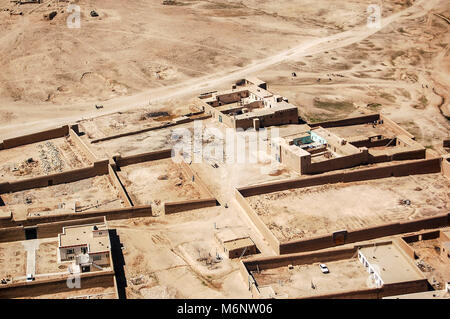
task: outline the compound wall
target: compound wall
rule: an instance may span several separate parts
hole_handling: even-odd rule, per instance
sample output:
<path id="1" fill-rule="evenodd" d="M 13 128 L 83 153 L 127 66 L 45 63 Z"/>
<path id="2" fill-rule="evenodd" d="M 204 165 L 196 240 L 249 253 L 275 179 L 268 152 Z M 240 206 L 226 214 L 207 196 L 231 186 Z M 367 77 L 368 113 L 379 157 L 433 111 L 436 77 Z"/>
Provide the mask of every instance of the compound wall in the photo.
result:
<path id="1" fill-rule="evenodd" d="M 36 177 L 12 182 L 0 183 L 0 194 L 4 193 L 15 192 L 36 188 L 48 187 L 48 186 L 61 184 L 75 182 L 80 180 L 102 175 L 108 174 L 108 159 L 103 161 L 96 162 L 90 167 L 78 169 L 65 172 Z"/>
<path id="2" fill-rule="evenodd" d="M 437 173 L 441 172 L 441 158 L 435 158 L 433 159 L 421 160 L 413 161 L 406 163 L 389 165 L 381 167 L 359 169 L 347 172 L 333 173 L 316 176 L 300 178 L 284 181 L 267 183 L 258 185 L 240 188 L 238 191 L 245 197 L 253 196 L 257 195 L 286 190 L 294 188 L 301 188 L 321 185 L 326 184 L 344 183 L 392 177 L 408 176 L 411 175 Z"/>
<path id="3" fill-rule="evenodd" d="M 18 137 L 14 138 L 6 139 L 0 143 L 0 149 L 8 149 L 20 146 L 39 142 L 66 136 L 69 134 L 69 126 L 66 125 L 61 127 L 53 129 L 43 131 Z"/>
<path id="4" fill-rule="evenodd" d="M 304 240 L 292 241 L 281 243 L 279 249 L 281 254 L 287 254 L 317 250 L 338 246 L 339 245 L 352 243 L 389 236 L 405 233 L 419 231 L 425 229 L 432 229 L 442 227 L 450 226 L 450 214 L 444 214 L 442 215 L 413 221 L 393 223 L 367 228 L 360 229 L 355 231 L 347 232 L 346 237 L 344 242 L 336 242 L 333 238 L 333 234 L 323 236 Z"/>
<path id="5" fill-rule="evenodd" d="M 270 230 L 259 217 L 255 211 L 251 208 L 247 201 L 237 188 L 235 191 L 235 198 L 247 216 L 253 223 L 258 230 L 263 236 L 269 244 L 272 249 L 277 253 L 275 254 L 280 254 L 280 242 L 273 234 Z"/>
<path id="6" fill-rule="evenodd" d="M 245 198 L 246 197 L 297 188 L 301 188 L 326 184 L 337 183 L 344 183 L 382 178 L 404 176 L 419 174 L 439 173 L 441 169 L 441 158 L 422 160 L 406 163 L 352 171 L 341 173 L 337 173 L 278 182 L 269 183 L 237 189 L 234 196 L 247 215 L 265 238 L 273 249 L 279 254 L 287 254 L 328 248 L 348 243 L 352 243 L 376 238 L 425 229 L 442 227 L 450 225 L 450 218 L 448 214 L 412 221 L 393 223 L 358 230 L 350 232 L 346 232 L 344 241 L 337 241 L 333 234 L 302 240 L 280 243 L 268 228 L 250 206 Z"/>
<path id="7" fill-rule="evenodd" d="M 120 198 L 122 199 L 126 207 L 132 207 L 134 206 L 130 197 L 121 181 L 116 172 L 115 165 L 108 164 L 108 168 L 109 174 L 109 178 L 113 186 L 118 190 Z"/>
<path id="8" fill-rule="evenodd" d="M 169 158 L 172 156 L 172 149 L 167 149 L 163 150 L 145 153 L 133 155 L 123 157 L 119 155 L 118 156 L 114 156 L 113 158 L 118 167 L 121 167 L 130 165 L 144 162 L 157 160 Z"/>
<path id="9" fill-rule="evenodd" d="M 58 278 L 39 280 L 39 279 L 29 282 L 14 283 L 6 285 L 0 285 L 0 298 L 6 299 L 27 297 L 28 298 L 38 297 L 47 294 L 51 291 L 53 294 L 62 293 L 72 293 L 76 297 L 78 288 L 69 288 L 67 282 L 69 276 L 66 275 Z M 91 288 L 107 288 L 114 287 L 114 271 L 98 271 L 100 272 L 84 273 L 80 274 L 80 289 L 84 291 Z"/>
<path id="10" fill-rule="evenodd" d="M 168 202 L 164 203 L 164 210 L 165 214 L 170 214 L 182 212 L 196 209 L 208 207 L 212 207 L 217 205 L 217 202 L 215 198 L 209 198 L 205 199 L 191 200 L 186 201 L 172 202 Z"/>
<path id="11" fill-rule="evenodd" d="M 316 127 L 320 126 L 324 128 L 336 127 L 343 126 L 347 126 L 363 124 L 370 123 L 377 121 L 380 119 L 380 114 L 369 114 L 371 115 L 366 115 L 362 116 L 349 118 L 340 120 L 331 121 L 327 121 L 318 123 L 315 123 L 307 124 L 311 127 Z"/>
<path id="12" fill-rule="evenodd" d="M 98 160 L 96 156 L 79 136 L 72 126 L 69 131 L 69 135 L 77 147 L 82 150 L 89 160 L 94 163 L 98 161 Z M 78 131 L 78 128 L 75 129 Z"/>

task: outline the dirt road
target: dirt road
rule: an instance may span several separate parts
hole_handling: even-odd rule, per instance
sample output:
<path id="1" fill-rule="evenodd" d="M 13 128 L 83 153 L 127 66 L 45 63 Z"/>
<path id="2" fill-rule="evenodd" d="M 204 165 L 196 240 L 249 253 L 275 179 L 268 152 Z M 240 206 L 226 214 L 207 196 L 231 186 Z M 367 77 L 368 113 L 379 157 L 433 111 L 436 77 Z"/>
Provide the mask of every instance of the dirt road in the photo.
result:
<path id="1" fill-rule="evenodd" d="M 83 118 L 88 118 L 120 111 L 125 111 L 133 108 L 167 100 L 195 94 L 213 89 L 269 67 L 285 61 L 347 46 L 364 40 L 394 22 L 398 22 L 404 19 L 411 19 L 425 15 L 443 0 L 422 0 L 417 2 L 412 6 L 381 20 L 381 28 L 370 28 L 365 25 L 356 27 L 351 30 L 329 36 L 311 40 L 277 54 L 255 62 L 243 67 L 230 70 L 226 72 L 208 75 L 174 85 L 144 91 L 134 95 L 112 99 L 103 103 L 104 107 L 103 111 L 92 110 L 92 105 L 73 105 L 73 115 L 69 116 L 56 117 L 44 120 L 34 121 L 27 121 L 22 118 L 20 122 L 0 127 L 0 135 L 2 139 L 35 131 L 37 127 L 41 129 L 71 123 Z M 55 109 L 59 108 L 55 105 Z"/>

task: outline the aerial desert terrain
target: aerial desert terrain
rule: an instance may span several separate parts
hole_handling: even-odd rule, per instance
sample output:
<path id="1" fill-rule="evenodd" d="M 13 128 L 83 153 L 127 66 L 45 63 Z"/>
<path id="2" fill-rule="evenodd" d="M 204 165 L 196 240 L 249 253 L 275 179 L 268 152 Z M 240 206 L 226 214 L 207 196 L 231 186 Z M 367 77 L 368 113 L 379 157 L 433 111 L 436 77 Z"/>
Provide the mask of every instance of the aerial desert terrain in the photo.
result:
<path id="1" fill-rule="evenodd" d="M 230 83 L 235 79 L 250 74 L 255 74 L 272 84 L 275 90 L 288 97 L 308 119 L 321 120 L 354 114 L 369 108 L 386 111 L 416 134 L 420 140 L 432 147 L 436 139 L 448 138 L 449 99 L 448 95 L 449 51 L 448 14 L 450 5 L 445 1 L 419 1 L 403 0 L 374 2 L 382 7 L 382 29 L 366 29 L 367 6 L 374 1 L 301 0 L 271 1 L 176 1 L 174 5 L 163 5 L 161 0 L 143 1 L 127 1 L 126 7 L 117 1 L 72 1 L 81 7 L 81 28 L 72 30 L 66 27 L 68 1 L 43 1 L 42 5 L 24 4 L 19 6 L 8 0 L 1 0 L 0 5 L 0 53 L 2 64 L 0 79 L 0 111 L 2 136 L 8 136 L 42 127 L 128 108 L 145 106 L 195 94 Z M 55 10 L 57 14 L 51 21 L 44 19 L 43 15 Z M 104 109 L 100 111 L 94 109 L 94 103 L 103 103 Z M 88 15 L 92 9 L 99 13 L 98 18 Z M 292 80 L 291 72 L 296 72 L 298 76 Z"/>
<path id="2" fill-rule="evenodd" d="M 366 290 L 377 289 L 376 298 L 402 294 L 397 291 L 383 295 L 373 269 L 366 270 L 360 247 L 392 245 L 385 249 L 410 270 L 404 277 L 423 284 L 413 292 L 444 288 L 450 281 L 447 255 L 450 235 L 450 2 L 446 0 L 140 0 L 58 0 L 20 1 L 0 0 L 0 280 L 7 278 L 23 284 L 30 271 L 42 280 L 69 274 L 56 260 L 60 258 L 58 233 L 67 222 L 74 226 L 79 218 L 106 217 L 112 244 L 108 256 L 115 264 L 94 270 L 107 277 L 100 286 L 93 280 L 77 294 L 40 288 L 31 295 L 19 288 L 16 295 L 0 288 L 0 298 L 213 298 L 304 298 L 328 293 L 357 291 L 357 296 L 367 297 Z M 257 163 L 227 163 L 204 157 L 201 162 L 175 163 L 169 153 L 179 129 L 195 133 L 194 122 L 202 122 L 203 128 L 217 128 L 223 135 L 229 126 L 205 107 L 213 105 L 216 92 L 239 90 L 239 80 L 259 78 L 283 104 L 299 109 L 295 121 L 280 125 L 284 138 L 299 133 L 304 124 L 313 145 L 312 132 L 320 132 L 314 125 L 326 125 L 326 134 L 339 136 L 340 147 L 356 149 L 354 154 L 341 154 L 325 141 L 318 149 L 302 148 L 299 152 L 333 164 L 323 170 L 304 175 L 301 159 L 296 168 L 265 153 Z M 48 138 L 7 147 L 12 138 L 55 128 L 67 131 Z M 252 251 L 232 256 L 232 243 L 249 240 Z M 80 7 L 80 28 L 69 27 L 72 15 L 71 4 Z M 370 26 L 370 9 L 373 4 L 381 8 L 378 27 Z M 344 119 L 374 116 L 378 119 L 350 124 L 328 124 Z M 35 247 L 28 243 L 29 229 L 39 225 L 44 220 L 41 234 L 38 229 Z M 354 165 L 340 166 L 340 159 L 361 158 L 361 153 L 367 157 Z M 241 114 L 229 113 L 231 118 L 243 115 L 244 98 L 227 104 L 240 105 Z M 260 93 L 261 87 L 250 81 L 242 86 Z M 22 239 L 9 240 L 17 229 L 26 231 Z M 304 136 L 296 136 L 289 146 L 301 146 Z M 330 276 L 324 278 L 323 259 L 329 265 Z M 212 137 L 201 146 L 218 143 Z M 425 227 L 413 227 L 426 219 Z M 307 263 L 303 254 L 312 254 Z"/>

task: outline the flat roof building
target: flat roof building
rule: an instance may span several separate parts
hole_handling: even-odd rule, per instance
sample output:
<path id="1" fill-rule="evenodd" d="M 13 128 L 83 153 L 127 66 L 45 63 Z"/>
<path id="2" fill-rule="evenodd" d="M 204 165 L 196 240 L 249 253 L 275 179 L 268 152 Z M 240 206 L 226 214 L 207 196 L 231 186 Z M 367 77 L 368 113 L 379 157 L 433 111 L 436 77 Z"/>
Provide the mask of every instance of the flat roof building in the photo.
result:
<path id="1" fill-rule="evenodd" d="M 239 81 L 228 90 L 217 92 L 213 92 L 202 94 L 198 97 L 205 103 L 204 109 L 220 122 L 230 127 L 246 129 L 251 128 L 257 129 L 264 127 L 287 124 L 294 124 L 298 123 L 298 108 L 288 102 L 286 98 L 274 94 L 267 90 L 267 84 L 259 79 L 253 78 L 248 78 Z"/>
<path id="2" fill-rule="evenodd" d="M 378 288 L 386 284 L 391 284 L 401 282 L 409 282 L 413 281 L 424 280 L 425 278 L 411 258 L 406 255 L 398 246 L 393 243 L 391 244 L 386 244 L 367 246 L 359 249 L 358 254 L 358 258 L 372 275 L 372 277 L 377 285 Z"/>
<path id="3" fill-rule="evenodd" d="M 73 261 L 75 263 L 75 267 L 80 267 L 82 272 L 90 271 L 92 266 L 100 269 L 111 264 L 110 256 L 111 246 L 108 228 L 106 222 L 92 224 L 63 227 L 63 233 L 58 235 L 58 256 L 59 262 Z"/>

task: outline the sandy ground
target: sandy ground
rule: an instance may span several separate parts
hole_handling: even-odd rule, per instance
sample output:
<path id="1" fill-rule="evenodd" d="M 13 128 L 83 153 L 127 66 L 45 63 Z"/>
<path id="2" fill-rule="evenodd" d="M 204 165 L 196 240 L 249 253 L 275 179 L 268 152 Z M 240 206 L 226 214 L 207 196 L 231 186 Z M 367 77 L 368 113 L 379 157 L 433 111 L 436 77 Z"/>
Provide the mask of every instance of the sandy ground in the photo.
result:
<path id="1" fill-rule="evenodd" d="M 57 264 L 57 258 L 58 242 L 56 237 L 55 241 L 42 243 L 39 244 L 39 247 L 36 252 L 36 274 L 46 274 L 59 273 L 59 272 L 63 273 L 68 271 L 68 264 Z"/>
<path id="2" fill-rule="evenodd" d="M 79 29 L 65 29 L 66 13 L 60 13 L 52 22 L 42 20 L 42 12 L 37 11 L 31 14 L 24 10 L 24 16 L 10 16 L 5 10 L 4 31 L 13 31 L 2 37 L 4 52 L 8 57 L 5 69 L 14 71 L 5 72 L 2 110 L 7 121 L 1 129 L 2 136 L 12 134 L 10 130 L 21 121 L 20 131 L 24 132 L 40 126 L 52 126 L 56 123 L 64 123 L 98 114 L 93 108 L 93 102 L 105 99 L 105 112 L 145 105 L 149 102 L 193 94 L 220 86 L 252 73 L 269 80 L 280 79 L 285 86 L 286 82 L 280 75 L 288 78 L 293 68 L 283 71 L 282 61 L 320 57 L 314 66 L 327 65 L 320 55 L 343 48 L 354 53 L 353 44 L 359 45 L 365 40 L 370 41 L 379 34 L 380 49 L 377 54 L 389 54 L 392 42 L 404 49 L 417 47 L 416 38 L 422 39 L 425 47 L 431 35 L 441 46 L 429 51 L 430 60 L 427 66 L 438 69 L 437 74 L 445 96 L 447 76 L 441 65 L 448 65 L 444 47 L 448 41 L 444 20 L 431 15 L 429 30 L 417 22 L 431 11 L 445 14 L 448 9 L 444 0 L 416 1 L 409 8 L 407 2 L 383 2 L 381 29 L 366 28 L 368 1 L 344 3 L 329 0 L 318 3 L 309 0 L 283 1 L 275 3 L 247 1 L 235 5 L 224 1 L 208 2 L 201 1 L 187 2 L 177 6 L 163 6 L 156 0 L 144 3 L 131 2 L 125 9 L 114 1 L 103 1 L 97 4 L 100 19 L 91 19 L 87 14 L 94 6 L 90 1 L 81 1 L 84 25 Z M 355 103 L 367 95 L 367 82 L 355 90 L 360 94 L 354 97 Z M 412 26 L 417 34 L 407 35 L 394 31 L 405 25 Z M 177 69 L 175 78 L 163 74 L 164 67 Z M 430 106 L 425 113 L 432 115 L 438 102 L 429 98 Z M 112 43 L 127 43 L 126 48 L 110 50 Z M 33 90 L 28 89 L 30 82 L 35 80 L 35 73 L 40 75 L 39 85 L 33 85 Z M 189 69 L 202 73 L 190 74 L 182 64 L 188 64 Z M 32 23 L 34 32 L 21 32 Z M 398 116 L 409 109 L 402 103 Z M 153 68 L 144 61 L 166 66 Z M 293 88 L 284 87 L 291 92 L 290 99 L 295 100 Z M 324 73 L 313 70 L 313 79 Z M 301 105 L 309 104 L 306 98 L 301 98 Z M 28 54 L 28 48 L 33 48 L 33 55 Z M 320 88 L 329 92 L 330 86 Z M 9 49 L 14 42 L 14 53 Z M 334 99 L 335 95 L 330 92 L 329 97 Z M 329 98 L 321 93 L 320 98 Z M 5 8 L 10 5 L 4 0 Z M 39 33 L 47 36 L 34 36 Z M 22 123 L 27 117 L 27 124 Z M 392 38 L 401 35 L 400 39 Z"/>
<path id="3" fill-rule="evenodd" d="M 12 193 L 3 194 L 2 198 L 7 206 L 13 211 L 13 215 L 15 219 L 20 219 L 25 217 L 29 213 L 34 213 L 45 214 L 45 212 L 58 211 L 65 213 L 74 211 L 75 202 L 79 202 L 81 210 L 82 211 L 118 208 L 122 207 L 121 201 L 116 190 L 111 184 L 107 176 L 97 176 L 97 177 L 85 179 L 77 182 L 63 184 Z M 27 198 L 31 198 L 31 204 L 26 203 Z M 65 206 L 59 208 L 60 203 Z"/>
<path id="4" fill-rule="evenodd" d="M 195 199 L 205 198 L 209 195 L 198 188 L 192 180 L 187 180 L 180 166 L 172 161 L 172 159 L 164 159 L 155 161 L 148 162 L 122 167 L 118 174 L 132 200 L 135 205 L 147 205 L 151 204 L 155 205 L 160 209 L 165 202 L 172 202 Z"/>
<path id="5" fill-rule="evenodd" d="M 65 138 L 59 138 L 37 143 L 17 147 L 0 151 L 0 178 L 4 181 L 11 181 L 62 172 L 79 168 L 86 167 L 92 164 L 74 144 L 70 137 Z M 29 158 L 33 161 L 28 162 Z"/>
<path id="6" fill-rule="evenodd" d="M 294 270 L 287 267 L 282 267 L 265 270 L 259 272 L 253 272 L 254 277 L 259 286 L 263 286 L 270 285 L 278 297 L 291 298 L 296 298 L 324 294 L 336 293 L 351 290 L 357 290 L 370 288 L 369 284 L 370 282 L 367 271 L 358 259 L 355 258 L 351 259 L 342 260 L 325 263 L 330 272 L 324 275 L 319 268 L 319 263 L 308 265 L 304 265 L 294 266 Z"/>
<path id="7" fill-rule="evenodd" d="M 300 110 L 303 116 L 310 121 L 323 121 L 373 112 L 382 112 L 400 124 L 416 136 L 418 141 L 428 147 L 437 149 L 443 138 L 448 138 L 450 129 L 449 121 L 450 109 L 448 88 L 450 67 L 448 23 L 433 13 L 442 13 L 449 16 L 450 5 L 441 2 L 428 14 L 416 15 L 394 22 L 368 38 L 348 46 L 329 50 L 284 63 L 268 69 L 258 75 L 269 83 L 273 90 L 288 97 L 292 103 L 302 106 Z M 291 72 L 296 72 L 297 77 L 291 78 Z"/>
<path id="8" fill-rule="evenodd" d="M 23 246 L 20 242 L 14 242 L 10 243 L 0 243 L 0 280 L 6 278 L 14 279 L 16 277 L 26 276 L 27 254 Z"/>
<path id="9" fill-rule="evenodd" d="M 251 296 L 238 270 L 238 260 L 230 260 L 224 256 L 223 251 L 215 239 L 214 234 L 224 229 L 245 228 L 251 237 L 255 237 L 252 231 L 240 218 L 236 211 L 219 207 L 212 207 L 161 217 L 119 221 L 110 221 L 109 226 L 117 230 L 120 240 L 124 244 L 125 272 L 127 280 L 127 298 L 250 298 Z M 213 262 L 217 253 L 224 258 L 219 262 Z M 218 229 L 213 228 L 215 222 Z"/>
<path id="10" fill-rule="evenodd" d="M 114 156 L 118 154 L 125 156 L 149 152 L 171 148 L 174 142 L 173 135 L 180 129 L 188 129 L 192 130 L 193 125 L 192 122 L 171 127 L 151 131 L 133 135 L 91 144 L 90 146 L 94 153 L 100 158 L 105 158 Z"/>
<path id="11" fill-rule="evenodd" d="M 345 229 L 349 231 L 367 227 L 385 224 L 395 221 L 411 220 L 429 217 L 439 214 L 447 213 L 450 196 L 448 192 L 450 185 L 449 180 L 440 174 L 429 174 L 352 183 L 328 185 L 291 190 L 255 196 L 248 198 L 249 203 L 263 221 L 280 241 L 298 240 L 331 233 L 338 230 Z M 411 205 L 405 205 L 399 201 L 410 199 Z"/>
<path id="12" fill-rule="evenodd" d="M 425 240 L 413 243 L 410 243 L 410 245 L 415 251 L 419 258 L 416 262 L 428 280 L 436 290 L 445 289 L 445 284 L 450 278 L 450 269 L 448 265 L 448 259 L 444 260 L 443 258 L 437 250 L 441 245 L 437 238 L 432 240 Z"/>

